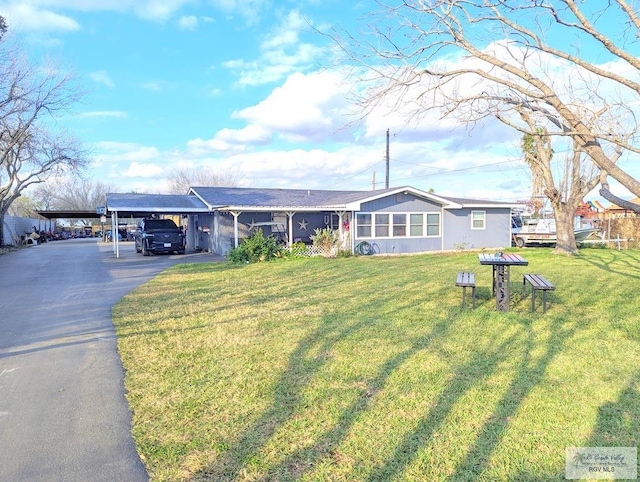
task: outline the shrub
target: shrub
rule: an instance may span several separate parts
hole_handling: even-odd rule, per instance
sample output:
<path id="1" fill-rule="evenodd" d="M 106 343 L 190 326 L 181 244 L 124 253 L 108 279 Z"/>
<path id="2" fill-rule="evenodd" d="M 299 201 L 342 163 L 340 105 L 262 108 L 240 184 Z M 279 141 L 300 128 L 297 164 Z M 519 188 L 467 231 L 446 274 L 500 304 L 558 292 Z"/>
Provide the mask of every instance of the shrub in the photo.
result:
<path id="1" fill-rule="evenodd" d="M 313 235 L 310 236 L 314 246 L 320 248 L 324 256 L 334 256 L 337 250 L 340 241 L 338 232 L 327 227 L 328 228 L 322 229 L 316 228 Z"/>
<path id="2" fill-rule="evenodd" d="M 307 256 L 307 246 L 302 242 L 297 242 L 292 244 L 290 248 L 290 249 L 286 251 L 288 252 L 290 257 L 297 258 L 303 257 Z"/>
<path id="3" fill-rule="evenodd" d="M 259 229 L 240 244 L 237 248 L 233 248 L 227 255 L 228 259 L 233 262 L 244 263 L 251 263 L 265 261 L 269 261 L 282 256 L 282 247 L 278 245 L 277 239 L 272 235 L 265 237 L 261 228 Z"/>

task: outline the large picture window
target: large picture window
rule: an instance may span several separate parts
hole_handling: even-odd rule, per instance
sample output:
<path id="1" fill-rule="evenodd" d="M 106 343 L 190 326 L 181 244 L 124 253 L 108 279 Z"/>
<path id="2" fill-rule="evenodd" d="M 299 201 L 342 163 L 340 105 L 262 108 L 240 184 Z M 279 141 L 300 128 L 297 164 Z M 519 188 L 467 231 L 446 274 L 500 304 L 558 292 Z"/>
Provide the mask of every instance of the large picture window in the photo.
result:
<path id="1" fill-rule="evenodd" d="M 440 213 L 357 213 L 356 217 L 358 238 L 365 238 L 369 237 L 378 238 L 423 237 L 439 237 L 441 228 L 441 217 Z"/>

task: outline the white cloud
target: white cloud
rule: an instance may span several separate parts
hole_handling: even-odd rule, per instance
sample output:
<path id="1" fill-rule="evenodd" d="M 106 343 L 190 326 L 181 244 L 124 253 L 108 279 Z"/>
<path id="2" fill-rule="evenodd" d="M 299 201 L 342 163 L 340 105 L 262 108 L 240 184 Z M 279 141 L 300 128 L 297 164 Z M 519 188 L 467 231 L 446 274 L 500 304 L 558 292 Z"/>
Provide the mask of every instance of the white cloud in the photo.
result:
<path id="1" fill-rule="evenodd" d="M 196 16 L 190 15 L 192 16 L 182 16 L 178 21 L 178 25 L 180 29 L 185 30 L 195 30 L 198 26 L 198 19 Z"/>
<path id="2" fill-rule="evenodd" d="M 116 163 L 125 162 L 137 162 L 153 160 L 161 158 L 161 153 L 156 147 L 150 146 L 144 146 L 134 143 L 126 143 L 109 141 L 97 142 L 97 147 L 103 151 L 100 157 L 104 160 Z"/>
<path id="3" fill-rule="evenodd" d="M 33 4 L 26 2 L 8 2 L 0 5 L 0 14 L 6 18 L 10 28 L 21 31 L 58 32 L 71 32 L 79 30 L 81 28 L 79 23 L 69 16 L 62 15 L 46 9 L 41 9 L 38 4 Z"/>
<path id="4" fill-rule="evenodd" d="M 125 177 L 133 177 L 154 178 L 160 176 L 164 171 L 162 167 L 156 164 L 150 163 L 144 164 L 136 162 L 132 162 L 129 167 L 124 174 Z"/>
<path id="5" fill-rule="evenodd" d="M 283 85 L 273 90 L 270 96 L 258 104 L 234 113 L 233 117 L 243 119 L 250 123 L 271 131 L 291 141 L 315 141 L 336 139 L 338 135 L 346 135 L 340 131 L 347 122 L 346 114 L 349 107 L 346 98 L 347 86 L 341 83 L 342 79 L 337 73 L 325 72 L 317 72 L 307 75 L 298 73 L 291 75 Z"/>
<path id="6" fill-rule="evenodd" d="M 242 129 L 229 129 L 227 128 L 223 129 L 216 134 L 216 139 L 233 144 L 266 144 L 271 140 L 272 136 L 270 132 L 262 127 L 257 125 L 250 125 Z"/>
<path id="7" fill-rule="evenodd" d="M 112 89 L 116 86 L 106 71 L 102 70 L 103 71 L 98 71 L 89 73 L 89 77 L 95 82 L 106 86 L 111 89 Z"/>
<path id="8" fill-rule="evenodd" d="M 254 25 L 260 20 L 263 10 L 270 5 L 270 0 L 211 0 L 211 3 L 218 8 L 229 15 L 238 15 L 244 18 L 245 22 L 250 25 Z"/>
<path id="9" fill-rule="evenodd" d="M 280 18 L 280 23 L 264 35 L 264 39 L 260 46 L 261 54 L 257 59 L 250 61 L 237 59 L 224 62 L 222 66 L 235 72 L 238 77 L 237 85 L 244 87 L 261 85 L 280 81 L 295 72 L 302 72 L 311 70 L 322 49 L 315 45 L 301 40 L 300 36 L 305 30 L 309 30 L 309 26 L 297 9 Z"/>
<path id="10" fill-rule="evenodd" d="M 284 47 L 297 44 L 299 43 L 299 34 L 302 29 L 309 28 L 307 23 L 297 10 L 293 10 L 284 16 L 280 24 L 274 28 L 265 41 L 261 45 L 262 50 L 267 50 Z"/>
<path id="11" fill-rule="evenodd" d="M 11 27 L 22 30 L 46 32 L 61 31 L 74 31 L 80 28 L 78 22 L 69 16 L 68 12 L 100 12 L 104 11 L 127 12 L 132 12 L 139 17 L 154 21 L 163 21 L 169 19 L 183 6 L 191 3 L 195 0 L 8 0 L 0 3 L 0 14 L 7 17 Z"/>
<path id="12" fill-rule="evenodd" d="M 187 153 L 191 156 L 200 157 L 208 155 L 213 153 L 226 154 L 245 150 L 245 146 L 239 145 L 234 145 L 228 142 L 215 138 L 207 140 L 198 138 L 187 141 Z"/>

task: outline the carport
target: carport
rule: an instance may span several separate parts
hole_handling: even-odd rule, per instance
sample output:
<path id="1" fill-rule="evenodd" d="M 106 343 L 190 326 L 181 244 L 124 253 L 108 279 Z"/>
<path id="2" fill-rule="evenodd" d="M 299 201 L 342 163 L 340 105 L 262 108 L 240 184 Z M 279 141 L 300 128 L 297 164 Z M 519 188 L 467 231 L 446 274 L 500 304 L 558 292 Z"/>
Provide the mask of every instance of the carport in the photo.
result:
<path id="1" fill-rule="evenodd" d="M 98 219 L 101 217 L 100 214 L 95 211 L 69 210 L 41 210 L 36 212 L 38 215 L 50 221 L 56 219 L 72 219 L 76 220 L 83 219 Z M 48 231 L 52 231 L 51 223 L 48 230 Z"/>
<path id="2" fill-rule="evenodd" d="M 187 228 L 186 233 L 187 245 L 192 248 L 196 248 L 196 224 L 194 220 L 198 214 L 210 214 L 207 206 L 195 196 L 187 195 L 145 194 L 126 194 L 112 193 L 107 195 L 105 210 L 105 215 L 111 214 L 112 232 L 117 234 L 118 219 L 131 218 L 140 218 L 165 215 L 177 215 L 187 219 Z M 112 236 L 114 254 L 119 257 L 119 244 L 118 235 Z"/>

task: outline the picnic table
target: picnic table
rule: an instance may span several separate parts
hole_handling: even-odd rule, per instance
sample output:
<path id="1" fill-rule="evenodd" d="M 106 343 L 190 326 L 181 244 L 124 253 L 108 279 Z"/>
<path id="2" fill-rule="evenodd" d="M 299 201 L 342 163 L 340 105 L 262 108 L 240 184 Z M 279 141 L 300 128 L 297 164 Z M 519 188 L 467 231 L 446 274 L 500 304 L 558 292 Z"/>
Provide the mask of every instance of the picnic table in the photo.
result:
<path id="1" fill-rule="evenodd" d="M 500 311 L 508 311 L 510 302 L 510 266 L 528 266 L 528 261 L 521 256 L 517 254 L 497 253 L 493 254 L 482 253 L 478 254 L 480 265 L 492 265 L 492 292 L 496 297 L 496 309 Z"/>

